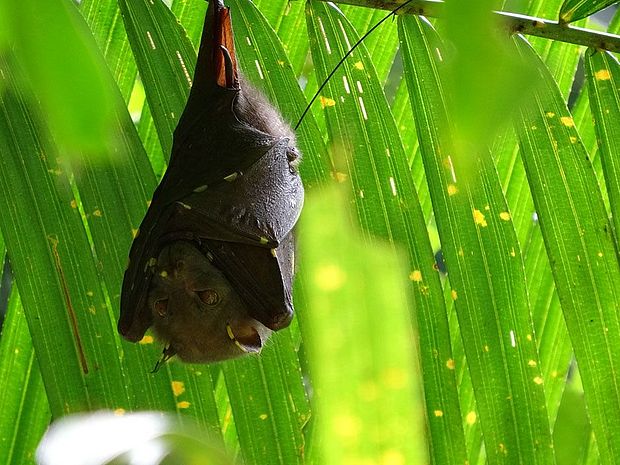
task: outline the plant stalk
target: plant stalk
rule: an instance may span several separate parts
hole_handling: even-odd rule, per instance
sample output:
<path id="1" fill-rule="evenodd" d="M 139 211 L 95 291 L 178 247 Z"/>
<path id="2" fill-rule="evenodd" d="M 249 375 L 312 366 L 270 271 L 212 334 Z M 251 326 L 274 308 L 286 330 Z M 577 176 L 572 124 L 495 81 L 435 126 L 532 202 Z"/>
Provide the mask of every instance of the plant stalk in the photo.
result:
<path id="1" fill-rule="evenodd" d="M 499 17 L 501 25 L 510 34 L 521 34 L 535 36 L 612 52 L 620 53 L 620 36 L 608 33 L 576 27 L 545 19 L 501 11 L 497 11 L 493 13 Z M 396 14 L 406 14 L 417 15 L 435 18 L 441 18 L 444 14 L 444 2 L 439 0 L 413 0 L 406 6 L 400 8 Z M 323 1 L 331 1 L 338 3 L 392 11 L 404 4 L 407 0 L 319 0 Z"/>

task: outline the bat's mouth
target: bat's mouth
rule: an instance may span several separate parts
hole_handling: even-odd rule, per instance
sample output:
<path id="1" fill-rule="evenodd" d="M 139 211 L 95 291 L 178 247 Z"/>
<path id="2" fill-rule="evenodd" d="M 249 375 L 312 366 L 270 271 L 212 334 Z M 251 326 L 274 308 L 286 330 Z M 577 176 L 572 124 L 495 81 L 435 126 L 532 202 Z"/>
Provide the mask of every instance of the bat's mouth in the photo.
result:
<path id="1" fill-rule="evenodd" d="M 266 328 L 261 328 L 262 325 L 258 322 L 254 320 L 244 320 L 230 323 L 232 322 L 227 323 L 226 328 L 227 334 L 230 340 L 240 349 L 246 353 L 258 353 L 261 351 L 263 344 L 263 340 L 261 337 L 261 332 L 264 333 L 265 340 L 268 336 L 266 333 L 270 331 Z"/>

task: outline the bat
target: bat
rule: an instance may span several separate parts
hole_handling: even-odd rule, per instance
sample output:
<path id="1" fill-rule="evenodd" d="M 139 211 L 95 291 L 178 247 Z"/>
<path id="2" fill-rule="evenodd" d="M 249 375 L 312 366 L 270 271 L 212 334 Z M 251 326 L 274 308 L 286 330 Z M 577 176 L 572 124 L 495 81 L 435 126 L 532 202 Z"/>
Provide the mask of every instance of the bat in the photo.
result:
<path id="1" fill-rule="evenodd" d="M 130 342 L 140 341 L 149 327 L 166 346 L 158 366 L 176 354 L 183 362 L 202 363 L 218 361 L 259 352 L 272 332 L 287 327 L 293 317 L 292 287 L 295 266 L 293 229 L 302 209 L 304 190 L 297 168 L 301 155 L 296 147 L 294 134 L 277 110 L 243 78 L 238 69 L 229 10 L 218 0 L 211 0 L 206 14 L 193 82 L 185 109 L 175 129 L 169 166 L 154 194 L 131 248 L 122 286 L 118 331 Z"/>

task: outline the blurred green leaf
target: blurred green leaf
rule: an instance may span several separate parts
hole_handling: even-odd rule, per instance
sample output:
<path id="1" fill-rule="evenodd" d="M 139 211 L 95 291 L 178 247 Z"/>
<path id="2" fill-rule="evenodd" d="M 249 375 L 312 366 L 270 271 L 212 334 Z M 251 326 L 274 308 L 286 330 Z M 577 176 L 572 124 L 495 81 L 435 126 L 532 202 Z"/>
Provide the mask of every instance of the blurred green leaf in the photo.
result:
<path id="1" fill-rule="evenodd" d="M 91 33 L 73 2 L 65 0 L 51 0 L 43 2 L 25 0 L 18 2 L 10 2 L 4 7 L 7 18 L 12 24 L 11 30 L 17 58 L 25 69 L 48 122 L 52 129 L 56 140 L 65 156 L 71 156 L 82 151 L 94 156 L 113 148 L 112 128 L 115 99 L 109 81 L 101 78 L 101 70 L 105 65 L 96 50 L 96 46 Z"/>
<path id="2" fill-rule="evenodd" d="M 445 22 L 441 23 L 446 42 L 451 46 L 442 50 L 446 64 L 445 74 L 447 111 L 450 115 L 450 129 L 454 152 L 452 156 L 454 163 L 463 167 L 461 176 L 467 176 L 470 171 L 475 171 L 475 161 L 472 155 L 490 144 L 494 136 L 504 129 L 525 93 L 531 90 L 534 73 L 529 63 L 519 60 L 512 49 L 508 38 L 501 33 L 496 18 L 491 12 L 500 5 L 496 0 L 469 2 L 450 0 L 445 3 Z"/>
<path id="3" fill-rule="evenodd" d="M 309 312 L 303 315 L 304 336 L 308 341 L 308 355 L 312 372 L 317 435 L 314 439 L 318 443 L 320 463 L 336 464 L 355 463 L 428 463 L 424 432 L 424 412 L 417 370 L 416 352 L 405 290 L 407 283 L 404 263 L 396 257 L 390 244 L 373 243 L 373 247 L 349 224 L 346 212 L 348 203 L 340 190 L 333 188 L 324 193 L 310 197 L 300 228 L 300 254 L 304 261 L 304 279 L 307 285 Z"/>

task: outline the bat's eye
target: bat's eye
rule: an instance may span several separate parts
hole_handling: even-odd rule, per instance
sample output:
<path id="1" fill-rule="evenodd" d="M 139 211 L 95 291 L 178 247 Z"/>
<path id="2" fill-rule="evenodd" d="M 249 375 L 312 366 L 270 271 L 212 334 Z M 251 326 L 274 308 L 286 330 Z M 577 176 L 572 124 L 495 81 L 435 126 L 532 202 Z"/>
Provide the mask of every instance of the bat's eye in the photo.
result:
<path id="1" fill-rule="evenodd" d="M 158 300 L 154 303 L 154 307 L 157 314 L 159 317 L 164 318 L 168 316 L 167 309 L 168 299 L 160 299 L 162 300 Z"/>
<path id="2" fill-rule="evenodd" d="M 197 293 L 201 300 L 206 304 L 212 306 L 217 304 L 220 302 L 220 298 L 218 294 L 215 290 L 210 289 L 206 289 L 208 290 L 197 291 Z"/>

